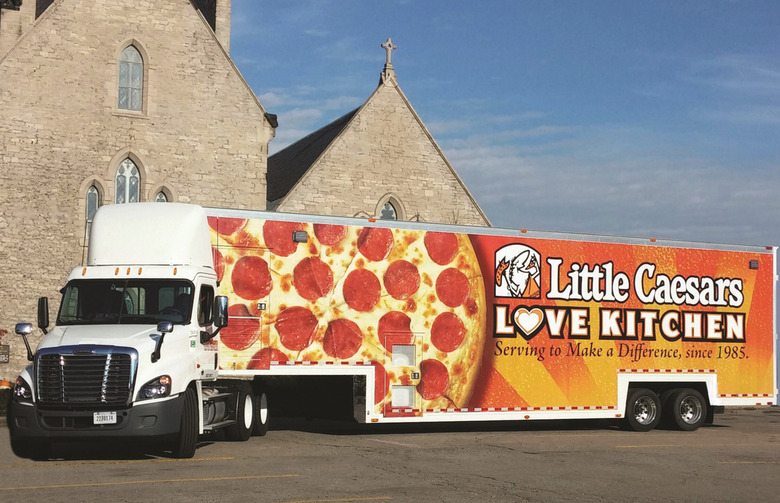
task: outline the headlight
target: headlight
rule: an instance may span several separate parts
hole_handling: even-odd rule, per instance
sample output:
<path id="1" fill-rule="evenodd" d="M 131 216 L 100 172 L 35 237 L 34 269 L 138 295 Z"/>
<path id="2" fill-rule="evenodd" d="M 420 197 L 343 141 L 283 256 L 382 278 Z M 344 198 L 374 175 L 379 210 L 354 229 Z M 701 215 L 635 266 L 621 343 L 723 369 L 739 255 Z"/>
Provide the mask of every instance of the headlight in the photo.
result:
<path id="1" fill-rule="evenodd" d="M 15 384 L 13 392 L 13 398 L 17 403 L 26 402 L 32 402 L 32 389 L 30 385 L 22 377 L 18 377 Z"/>
<path id="2" fill-rule="evenodd" d="M 164 375 L 148 382 L 143 386 L 141 388 L 138 395 L 138 399 L 142 400 L 165 397 L 170 395 L 172 379 L 168 375 Z"/>

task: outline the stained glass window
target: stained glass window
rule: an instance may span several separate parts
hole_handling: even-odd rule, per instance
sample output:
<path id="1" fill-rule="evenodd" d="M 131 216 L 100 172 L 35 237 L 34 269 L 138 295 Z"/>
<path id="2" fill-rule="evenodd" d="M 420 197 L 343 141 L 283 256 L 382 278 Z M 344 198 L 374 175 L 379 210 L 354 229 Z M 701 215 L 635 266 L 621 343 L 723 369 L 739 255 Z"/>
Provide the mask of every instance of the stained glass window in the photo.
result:
<path id="1" fill-rule="evenodd" d="M 132 44 L 123 50 L 120 58 L 119 67 L 118 109 L 142 111 L 143 89 L 143 60 L 140 53 Z"/>
<path id="2" fill-rule="evenodd" d="M 99 206 L 99 193 L 96 187 L 92 184 L 87 191 L 86 200 L 86 221 L 91 222 Z"/>
<path id="3" fill-rule="evenodd" d="M 381 211 L 380 219 L 385 220 L 397 220 L 397 212 L 395 207 L 392 203 L 388 201 L 384 205 Z"/>
<path id="4" fill-rule="evenodd" d="M 139 171 L 136 165 L 130 158 L 126 158 L 120 165 L 117 171 L 116 180 L 116 196 L 115 203 L 120 204 L 130 202 L 139 202 L 140 178 Z"/>

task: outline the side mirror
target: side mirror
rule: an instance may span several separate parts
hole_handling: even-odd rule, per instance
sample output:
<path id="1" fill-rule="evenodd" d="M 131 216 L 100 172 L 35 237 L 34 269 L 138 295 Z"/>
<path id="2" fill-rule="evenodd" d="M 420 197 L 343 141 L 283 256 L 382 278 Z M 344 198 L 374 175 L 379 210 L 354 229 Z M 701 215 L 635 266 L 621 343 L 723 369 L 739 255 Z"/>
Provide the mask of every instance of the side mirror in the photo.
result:
<path id="1" fill-rule="evenodd" d="M 163 343 L 165 334 L 173 331 L 174 324 L 170 321 L 160 321 L 157 326 L 157 330 L 161 333 L 150 335 L 155 341 L 155 347 L 151 355 L 151 362 L 154 363 L 160 360 L 161 354 L 161 347 Z"/>
<path id="2" fill-rule="evenodd" d="M 228 326 L 228 300 L 227 296 L 216 296 L 215 298 L 213 318 L 214 320 L 214 325 L 219 329 L 223 328 Z"/>
<path id="3" fill-rule="evenodd" d="M 38 300 L 38 305 L 37 320 L 38 326 L 46 335 L 49 324 L 49 314 L 48 297 L 40 297 Z"/>
<path id="4" fill-rule="evenodd" d="M 29 361 L 33 361 L 34 357 L 27 337 L 32 331 L 32 323 L 18 323 L 15 327 L 15 332 L 22 337 L 26 347 L 27 353 L 27 357 Z"/>
<path id="5" fill-rule="evenodd" d="M 173 326 L 174 326 L 173 322 L 169 321 L 160 321 L 157 326 L 157 330 L 161 333 L 169 333 L 173 331 Z"/>
<path id="6" fill-rule="evenodd" d="M 17 323 L 15 327 L 15 332 L 19 335 L 24 336 L 29 335 L 32 331 L 32 324 L 30 323 Z"/>

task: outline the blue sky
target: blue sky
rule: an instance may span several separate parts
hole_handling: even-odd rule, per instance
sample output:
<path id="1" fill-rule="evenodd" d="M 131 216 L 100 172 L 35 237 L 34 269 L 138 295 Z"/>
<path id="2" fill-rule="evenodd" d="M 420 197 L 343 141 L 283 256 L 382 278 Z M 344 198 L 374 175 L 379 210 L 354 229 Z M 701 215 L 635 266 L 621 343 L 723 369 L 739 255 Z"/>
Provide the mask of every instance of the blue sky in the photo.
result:
<path id="1" fill-rule="evenodd" d="M 437 1 L 390 0 L 371 2 L 353 0 L 287 1 L 232 0 L 231 56 L 267 111 L 280 117 L 272 153 L 362 104 L 375 89 L 386 57 L 381 45 L 389 36 L 398 47 L 391 56 L 399 84 L 450 161 L 494 225 L 504 227 L 780 246 L 780 2 L 727 0 Z"/>

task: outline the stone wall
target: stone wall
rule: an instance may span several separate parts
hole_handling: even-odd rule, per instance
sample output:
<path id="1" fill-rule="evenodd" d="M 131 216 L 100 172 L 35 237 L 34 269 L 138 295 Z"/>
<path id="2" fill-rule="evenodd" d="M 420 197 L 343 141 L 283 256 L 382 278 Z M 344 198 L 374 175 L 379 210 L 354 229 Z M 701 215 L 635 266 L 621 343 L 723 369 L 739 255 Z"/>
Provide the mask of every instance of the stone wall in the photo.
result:
<path id="1" fill-rule="evenodd" d="M 35 0 L 24 0 L 19 10 L 7 9 L 0 9 L 0 60 L 10 49 L 29 28 L 35 19 Z"/>
<path id="2" fill-rule="evenodd" d="M 62 0 L 54 3 L 15 47 L 0 59 L 0 267 L 0 327 L 11 332 L 17 321 L 34 321 L 37 297 L 50 296 L 53 317 L 69 269 L 83 262 L 85 238 L 85 196 L 90 185 L 98 187 L 103 205 L 113 203 L 116 169 L 127 156 L 135 161 L 141 172 L 141 200 L 152 200 L 161 189 L 174 200 L 212 206 L 261 209 L 265 207 L 267 146 L 274 134 L 263 109 L 189 0 L 158 2 L 147 0 Z M 145 99 L 142 113 L 117 109 L 118 61 L 122 49 L 133 43 L 145 57 Z M 11 364 L 0 364 L 0 378 L 12 379 L 26 362 L 23 343 L 11 334 L 2 343 L 11 343 Z M 32 344 L 37 344 L 41 334 L 37 331 Z"/>

